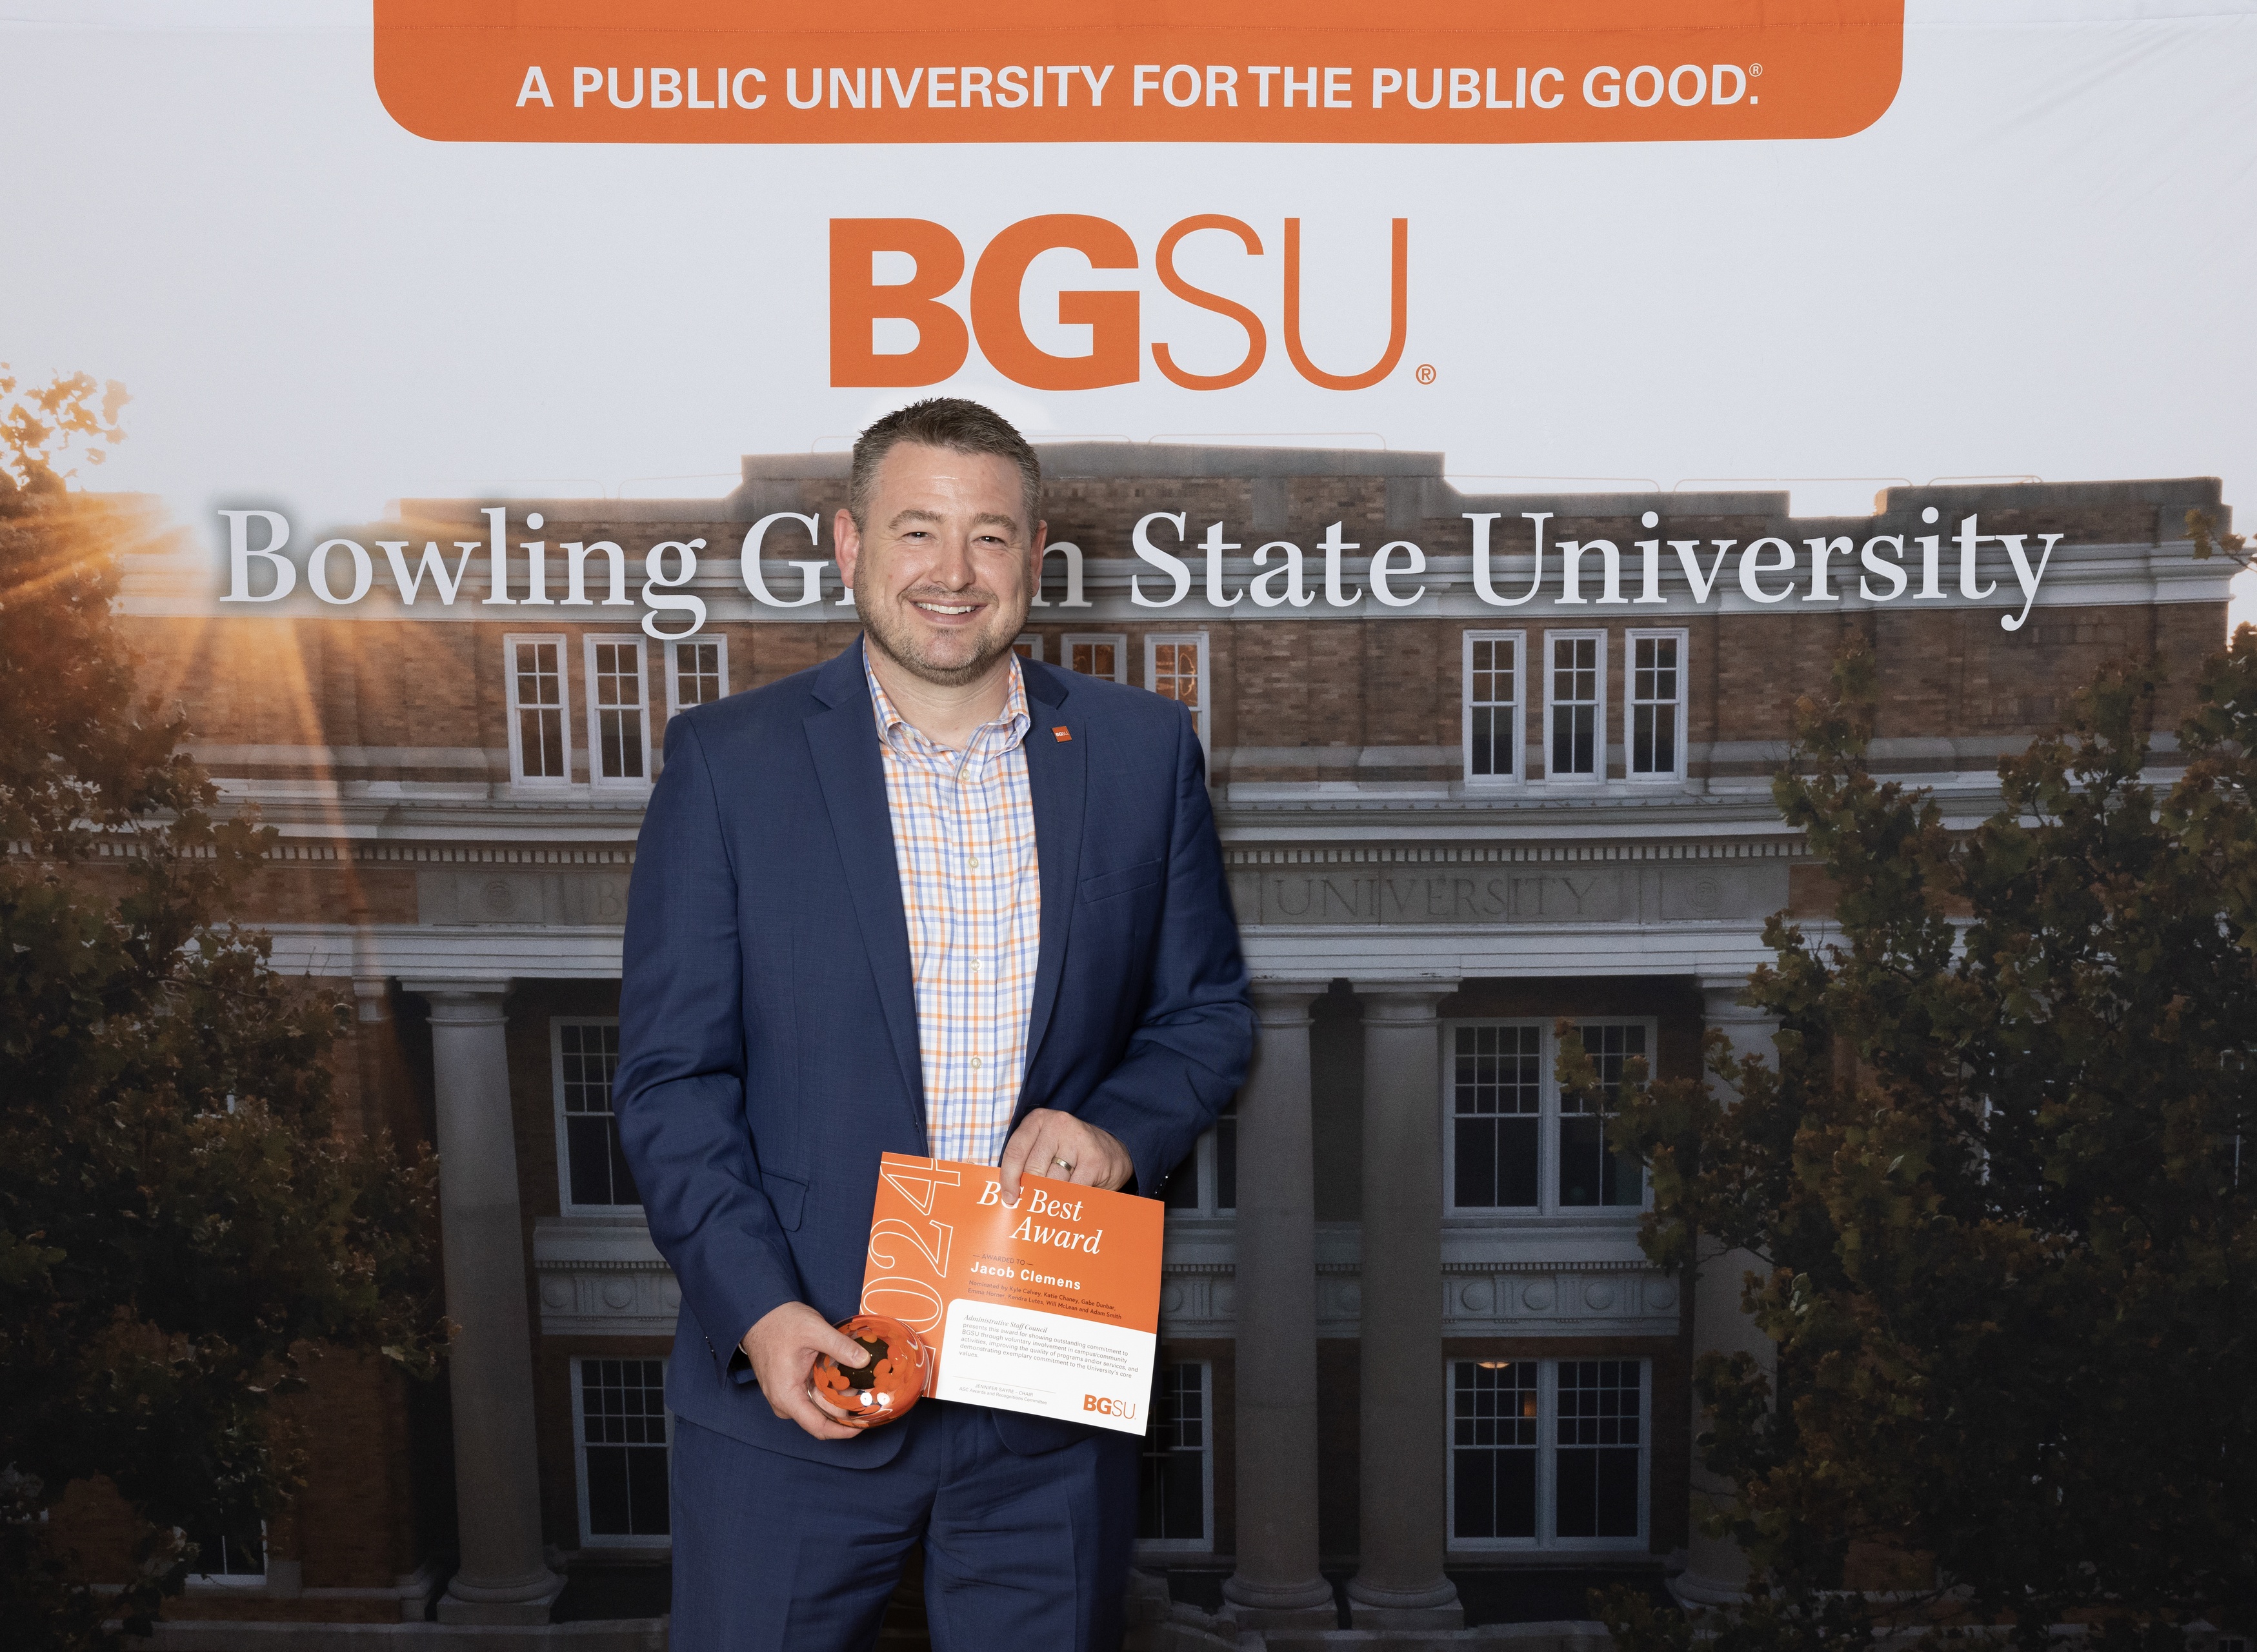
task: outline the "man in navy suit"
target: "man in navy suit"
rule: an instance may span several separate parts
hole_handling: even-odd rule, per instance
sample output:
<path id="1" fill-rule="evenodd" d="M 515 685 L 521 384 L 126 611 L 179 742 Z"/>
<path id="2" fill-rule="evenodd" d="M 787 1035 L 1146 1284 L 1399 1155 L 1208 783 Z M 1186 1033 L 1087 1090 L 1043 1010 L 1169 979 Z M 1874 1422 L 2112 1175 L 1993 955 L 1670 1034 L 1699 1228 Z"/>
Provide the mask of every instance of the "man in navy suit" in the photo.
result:
<path id="1" fill-rule="evenodd" d="M 1024 1173 L 1154 1195 L 1242 1079 L 1255 1025 L 1191 717 L 1164 698 L 1020 660 L 1012 649 L 1038 582 L 1044 534 L 1037 458 L 1015 429 L 976 403 L 935 399 L 878 420 L 856 443 L 848 507 L 835 521 L 838 562 L 866 630 L 860 643 L 818 668 L 676 716 L 640 841 L 627 923 L 614 1110 L 654 1237 L 683 1292 L 667 1397 L 674 1414 L 673 1644 L 683 1652 L 867 1648 L 912 1545 L 923 1545 L 929 1623 L 941 1652 L 1108 1648 L 1116 1642 L 1135 1518 L 1136 1436 L 974 1406 L 927 1401 L 898 1423 L 863 1433 L 841 1426 L 809 1383 L 818 1353 L 860 1365 L 863 1351 L 832 1328 L 857 1308 L 881 1151 L 1000 1163 L 1009 1197 Z"/>

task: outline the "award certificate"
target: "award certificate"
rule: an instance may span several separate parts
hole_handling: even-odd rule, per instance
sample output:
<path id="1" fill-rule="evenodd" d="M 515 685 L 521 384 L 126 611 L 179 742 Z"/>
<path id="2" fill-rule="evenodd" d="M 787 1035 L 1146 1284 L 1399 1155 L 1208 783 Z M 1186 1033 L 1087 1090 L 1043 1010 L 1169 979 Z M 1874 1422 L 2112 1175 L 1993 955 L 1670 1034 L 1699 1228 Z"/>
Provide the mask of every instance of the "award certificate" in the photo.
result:
<path id="1" fill-rule="evenodd" d="M 1025 1174 L 1015 1205 L 1002 1203 L 1000 1171 L 990 1166 L 882 1154 L 860 1311 L 895 1319 L 920 1333 L 934 1351 L 923 1389 L 927 1395 L 1143 1434 L 1156 1350 L 1164 1207 L 1155 1200 Z"/>

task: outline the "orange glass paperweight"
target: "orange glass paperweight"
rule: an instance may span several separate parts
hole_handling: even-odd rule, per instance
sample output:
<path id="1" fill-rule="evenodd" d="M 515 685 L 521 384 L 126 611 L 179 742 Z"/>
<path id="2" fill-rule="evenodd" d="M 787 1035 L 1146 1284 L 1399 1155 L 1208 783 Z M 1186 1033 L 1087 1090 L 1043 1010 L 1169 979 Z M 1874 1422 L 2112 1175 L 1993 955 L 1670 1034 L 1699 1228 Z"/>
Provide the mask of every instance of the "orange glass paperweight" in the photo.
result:
<path id="1" fill-rule="evenodd" d="M 905 1416 L 921 1398 L 930 1362 L 928 1349 L 917 1334 L 895 1320 L 873 1315 L 856 1315 L 840 1322 L 836 1328 L 869 1352 L 869 1362 L 859 1368 L 843 1366 L 828 1355 L 817 1355 L 811 1377 L 817 1398 L 842 1414 L 845 1425 L 867 1429 Z"/>

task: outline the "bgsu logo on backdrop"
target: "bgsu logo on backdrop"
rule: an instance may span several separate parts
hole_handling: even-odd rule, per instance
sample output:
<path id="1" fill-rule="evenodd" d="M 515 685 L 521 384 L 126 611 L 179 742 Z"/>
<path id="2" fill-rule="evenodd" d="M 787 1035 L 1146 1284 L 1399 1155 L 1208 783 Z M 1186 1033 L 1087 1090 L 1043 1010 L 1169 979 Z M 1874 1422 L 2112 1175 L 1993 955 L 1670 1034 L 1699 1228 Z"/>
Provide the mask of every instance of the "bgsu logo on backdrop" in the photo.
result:
<path id="1" fill-rule="evenodd" d="M 1106 218 L 1052 213 L 1013 223 L 991 240 L 973 265 L 966 316 L 945 301 L 964 276 L 967 254 L 959 237 L 940 223 L 913 218 L 835 218 L 830 221 L 831 383 L 841 387 L 916 387 L 940 383 L 964 367 L 973 337 L 994 370 L 1026 387 L 1055 391 L 1089 389 L 1137 382 L 1144 366 L 1140 294 L 1121 290 L 1065 290 L 1058 296 L 1058 320 L 1091 330 L 1087 352 L 1064 356 L 1038 348 L 1022 323 L 1021 289 L 1030 265 L 1044 252 L 1063 248 L 1081 254 L 1093 271 L 1142 268 L 1138 250 L 1128 232 Z M 1164 341 L 1152 342 L 1149 357 L 1162 374 L 1179 387 L 1222 390 L 1249 379 L 1265 362 L 1269 340 L 1262 318 L 1231 297 L 1194 287 L 1175 267 L 1176 249 L 1182 238 L 1203 229 L 1229 231 L 1253 259 L 1266 259 L 1266 245 L 1252 226 L 1234 217 L 1210 213 L 1187 217 L 1165 230 L 1153 252 L 1153 268 L 1169 294 L 1234 322 L 1245 333 L 1244 354 L 1235 366 L 1213 375 L 1190 372 L 1176 362 Z M 1330 372 L 1312 361 L 1302 337 L 1300 221 L 1288 217 L 1281 229 L 1282 333 L 1291 364 L 1310 383 L 1338 391 L 1364 388 L 1384 379 L 1402 358 L 1407 328 L 1408 220 L 1391 220 L 1389 342 L 1376 363 L 1358 372 Z M 906 320 L 915 326 L 917 344 L 907 352 L 880 353 L 874 347 L 874 325 L 881 320 Z M 880 252 L 907 255 L 915 266 L 909 280 L 882 283 L 875 279 L 873 259 Z"/>

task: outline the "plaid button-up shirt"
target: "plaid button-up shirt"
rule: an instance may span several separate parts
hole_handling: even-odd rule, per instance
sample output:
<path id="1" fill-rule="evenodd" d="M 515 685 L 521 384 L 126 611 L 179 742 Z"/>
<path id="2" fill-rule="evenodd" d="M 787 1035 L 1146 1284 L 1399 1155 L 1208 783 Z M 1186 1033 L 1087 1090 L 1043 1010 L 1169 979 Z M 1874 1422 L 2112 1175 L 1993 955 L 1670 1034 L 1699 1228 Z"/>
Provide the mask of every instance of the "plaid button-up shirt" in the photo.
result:
<path id="1" fill-rule="evenodd" d="M 1024 739 L 1030 721 L 1018 661 L 1012 657 L 1005 705 L 1000 715 L 976 730 L 960 754 L 935 742 L 902 718 L 868 665 L 865 666 L 880 741 L 914 975 L 930 1152 L 937 1158 L 992 1166 L 1000 1160 L 1022 1085 L 1039 943 L 1040 885 Z"/>

